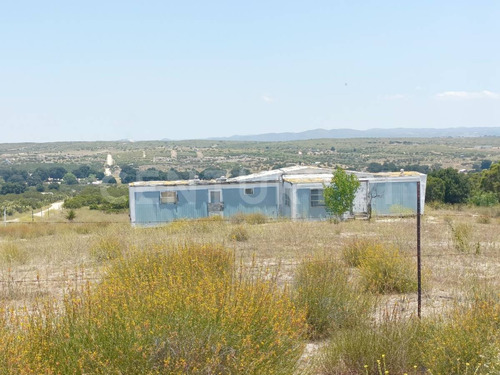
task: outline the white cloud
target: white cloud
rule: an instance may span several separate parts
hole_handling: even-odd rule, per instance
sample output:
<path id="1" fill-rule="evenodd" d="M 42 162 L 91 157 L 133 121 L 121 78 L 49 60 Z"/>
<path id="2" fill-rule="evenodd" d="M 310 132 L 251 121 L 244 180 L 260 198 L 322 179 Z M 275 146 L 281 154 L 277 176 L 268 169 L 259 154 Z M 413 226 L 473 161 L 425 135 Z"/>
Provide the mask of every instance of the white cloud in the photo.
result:
<path id="1" fill-rule="evenodd" d="M 274 102 L 274 98 L 271 96 L 267 94 L 263 94 L 262 96 L 261 94 L 261 98 L 264 102 L 268 103 L 270 103 Z"/>
<path id="2" fill-rule="evenodd" d="M 446 91 L 435 95 L 436 99 L 444 100 L 449 99 L 463 100 L 478 99 L 500 99 L 500 93 L 493 92 L 486 90 L 482 91 L 473 92 L 467 91 Z"/>

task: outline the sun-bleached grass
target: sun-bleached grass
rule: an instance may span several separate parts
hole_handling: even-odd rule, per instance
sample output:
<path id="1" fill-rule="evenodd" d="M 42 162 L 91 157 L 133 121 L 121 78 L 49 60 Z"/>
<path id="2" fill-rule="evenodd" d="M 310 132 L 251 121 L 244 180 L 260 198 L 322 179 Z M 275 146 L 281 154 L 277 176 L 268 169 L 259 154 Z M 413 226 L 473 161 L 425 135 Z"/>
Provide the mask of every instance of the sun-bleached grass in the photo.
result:
<path id="1" fill-rule="evenodd" d="M 346 330 L 337 331 L 322 351 L 318 367 L 321 374 L 371 374 L 392 373 L 401 374 L 405 373 L 456 374 L 496 374 L 500 369 L 500 295 L 487 287 L 478 289 L 465 300 L 455 303 L 452 308 L 440 314 L 430 315 L 420 320 L 415 316 L 406 317 L 396 309 L 383 309 L 378 321 L 367 325 L 362 325 Z"/>
<path id="2" fill-rule="evenodd" d="M 241 225 L 238 225 L 231 229 L 229 236 L 230 239 L 236 241 L 240 242 L 247 241 L 249 238 L 249 234 L 246 228 Z"/>
<path id="3" fill-rule="evenodd" d="M 338 330 L 332 337 L 320 355 L 319 369 L 321 374 L 328 375 L 355 374 L 379 374 L 378 362 L 383 355 L 386 369 L 390 373 L 401 374 L 408 371 L 415 365 L 419 363 L 418 358 L 420 350 L 417 344 L 420 328 L 420 323 L 415 318 L 411 319 L 404 318 L 395 310 L 386 311 L 381 321 L 361 325 L 348 329 Z"/>

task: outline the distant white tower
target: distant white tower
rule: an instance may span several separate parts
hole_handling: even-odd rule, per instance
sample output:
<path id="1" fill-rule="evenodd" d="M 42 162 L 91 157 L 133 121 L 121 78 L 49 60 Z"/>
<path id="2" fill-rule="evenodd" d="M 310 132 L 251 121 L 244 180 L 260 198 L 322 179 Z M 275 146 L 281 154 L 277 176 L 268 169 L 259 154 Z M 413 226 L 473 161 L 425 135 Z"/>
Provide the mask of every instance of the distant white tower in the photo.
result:
<path id="1" fill-rule="evenodd" d="M 111 154 L 108 154 L 106 160 L 106 165 L 111 166 L 114 164 L 114 161 Z"/>

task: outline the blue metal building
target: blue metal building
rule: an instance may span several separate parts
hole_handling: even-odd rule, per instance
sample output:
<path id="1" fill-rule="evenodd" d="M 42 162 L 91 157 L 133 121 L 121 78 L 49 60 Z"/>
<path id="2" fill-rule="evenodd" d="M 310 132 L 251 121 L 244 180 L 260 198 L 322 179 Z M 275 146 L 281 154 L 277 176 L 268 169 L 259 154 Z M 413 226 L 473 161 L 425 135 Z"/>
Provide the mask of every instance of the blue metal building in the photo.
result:
<path id="1" fill-rule="evenodd" d="M 330 183 L 332 176 L 331 170 L 314 167 L 296 166 L 228 179 L 222 177 L 216 180 L 206 181 L 197 180 L 177 181 L 135 182 L 129 185 L 130 209 L 131 221 L 133 225 L 153 225 L 179 219 L 208 217 L 214 215 L 230 217 L 238 213 L 261 213 L 272 218 L 285 217 L 293 219 L 324 219 L 328 217 L 323 198 L 323 188 Z M 397 215 L 416 213 L 416 182 L 420 182 L 422 211 L 424 206 L 426 175 L 413 172 L 374 174 L 355 172 L 348 172 L 356 174 L 361 184 L 357 192 L 351 215 L 360 215 L 367 214 L 369 210 L 376 215 Z"/>

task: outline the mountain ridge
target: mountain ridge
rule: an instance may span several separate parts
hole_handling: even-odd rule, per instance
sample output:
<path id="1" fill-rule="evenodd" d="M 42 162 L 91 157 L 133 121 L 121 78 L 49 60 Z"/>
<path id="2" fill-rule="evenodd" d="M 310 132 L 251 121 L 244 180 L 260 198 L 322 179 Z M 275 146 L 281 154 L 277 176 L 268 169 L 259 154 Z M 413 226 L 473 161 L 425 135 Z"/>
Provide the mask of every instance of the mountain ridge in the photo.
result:
<path id="1" fill-rule="evenodd" d="M 500 136 L 500 127 L 452 127 L 439 129 L 437 128 L 394 128 L 388 129 L 380 128 L 376 128 L 364 130 L 358 130 L 345 128 L 337 129 L 323 129 L 321 128 L 297 132 L 266 133 L 250 135 L 235 135 L 227 137 L 211 137 L 206 139 L 215 140 L 251 141 L 276 142 L 328 138 L 412 138 L 465 137 Z"/>

